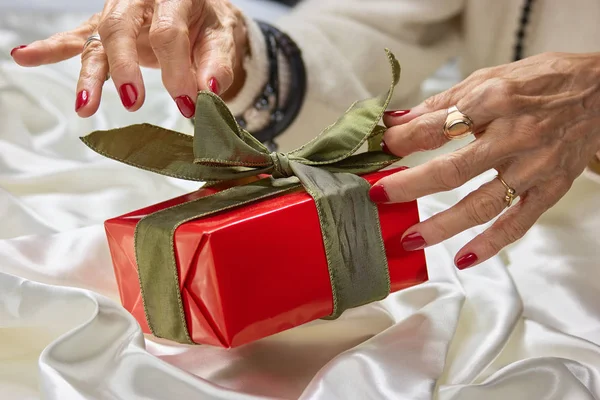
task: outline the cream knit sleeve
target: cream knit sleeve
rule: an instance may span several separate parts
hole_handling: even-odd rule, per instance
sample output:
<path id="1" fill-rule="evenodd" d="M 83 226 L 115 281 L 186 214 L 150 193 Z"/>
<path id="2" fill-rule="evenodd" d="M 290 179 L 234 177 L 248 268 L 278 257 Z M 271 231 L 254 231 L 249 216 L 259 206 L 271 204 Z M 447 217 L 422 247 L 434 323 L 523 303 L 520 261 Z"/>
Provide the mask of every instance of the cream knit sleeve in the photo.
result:
<path id="1" fill-rule="evenodd" d="M 422 82 L 433 74 L 441 65 L 460 52 L 461 16 L 465 0 L 304 0 L 289 14 L 277 21 L 276 26 L 290 36 L 300 47 L 307 70 L 308 86 L 305 102 L 300 114 L 292 125 L 278 140 L 281 150 L 285 151 L 302 144 L 313 137 L 345 111 L 352 102 L 383 92 L 389 87 L 391 77 L 384 49 L 388 48 L 397 56 L 402 68 L 401 77 L 393 103 L 395 107 L 410 107 L 419 101 Z M 245 63 L 247 81 L 237 97 L 228 104 L 233 112 L 238 114 L 249 108 L 266 83 L 268 71 L 264 39 L 258 26 L 248 19 L 250 54 Z M 284 60 L 280 59 L 281 87 L 286 88 L 289 80 Z"/>

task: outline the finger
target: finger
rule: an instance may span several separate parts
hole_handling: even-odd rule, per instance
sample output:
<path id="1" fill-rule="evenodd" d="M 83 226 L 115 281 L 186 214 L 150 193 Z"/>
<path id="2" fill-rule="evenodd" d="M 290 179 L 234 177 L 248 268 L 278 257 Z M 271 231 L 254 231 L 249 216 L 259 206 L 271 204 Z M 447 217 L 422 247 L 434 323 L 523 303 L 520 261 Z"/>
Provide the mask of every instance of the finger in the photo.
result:
<path id="1" fill-rule="evenodd" d="M 137 39 L 144 16 L 144 11 L 139 2 L 116 2 L 112 9 L 107 10 L 100 22 L 98 29 L 108 60 L 112 79 L 117 89 L 123 105 L 128 111 L 136 111 L 142 106 L 145 96 L 143 80 L 139 64 L 137 49 Z"/>
<path id="2" fill-rule="evenodd" d="M 489 228 L 481 234 L 476 237 L 457 253 L 455 260 L 456 268 L 463 269 L 479 264 L 492 257 L 505 247 L 522 238 L 536 222 L 542 214 L 555 204 L 569 190 L 570 185 L 565 182 L 557 185 L 553 183 L 532 189 L 524 194 L 519 202 L 514 205 Z"/>
<path id="3" fill-rule="evenodd" d="M 471 119 L 473 123 L 472 131 L 476 133 L 484 130 L 490 122 L 497 118 L 512 115 L 512 108 L 520 103 L 518 96 L 512 96 L 516 89 L 512 81 L 495 78 L 487 80 L 463 97 L 454 99 L 450 95 L 437 103 L 451 106 L 456 105 L 460 111 Z M 445 136 L 443 128 L 448 114 L 447 108 L 426 113 L 402 125 L 396 125 L 388 128 L 383 137 L 384 149 L 398 156 L 407 156 L 415 152 L 435 149 L 440 147 L 450 140 Z M 458 100 L 453 105 L 453 100 Z"/>
<path id="4" fill-rule="evenodd" d="M 442 155 L 416 167 L 395 173 L 381 179 L 370 190 L 371 199 L 375 202 L 407 202 L 431 194 L 451 190 L 461 186 L 478 175 L 504 163 L 510 153 L 510 142 L 502 140 L 506 134 L 503 127 L 507 124 L 502 120 L 496 120 L 480 138 L 451 153 Z"/>
<path id="5" fill-rule="evenodd" d="M 82 55 L 82 65 L 77 86 L 77 94 L 75 106 L 76 111 L 80 117 L 88 117 L 94 114 L 98 109 L 100 102 L 102 93 L 102 89 L 109 71 L 108 60 L 101 41 L 93 41 L 87 46 Z"/>
<path id="6" fill-rule="evenodd" d="M 197 85 L 194 71 L 192 69 L 189 31 L 188 27 L 189 9 L 182 6 L 182 2 L 168 2 L 156 0 L 153 20 L 149 35 L 150 42 L 161 68 L 163 84 L 176 103 L 181 113 L 187 118 L 193 117 L 195 113 L 195 99 L 197 91 Z"/>
<path id="7" fill-rule="evenodd" d="M 12 50 L 11 55 L 17 64 L 27 67 L 31 67 L 56 63 L 69 59 L 76 56 L 82 52 L 83 45 L 87 39 L 97 28 L 100 14 L 96 14 L 76 29 L 69 31 L 55 34 L 46 39 L 42 40 L 36 41 L 26 46 L 21 46 Z"/>
<path id="8" fill-rule="evenodd" d="M 495 68 L 488 68 L 476 71 L 462 81 L 445 91 L 437 94 L 428 98 L 420 104 L 409 110 L 388 111 L 384 114 L 383 123 L 388 127 L 404 124 L 413 120 L 425 114 L 441 110 L 445 110 L 452 106 L 457 104 L 459 100 L 465 97 L 486 80 L 498 74 Z"/>
<path id="9" fill-rule="evenodd" d="M 494 179 L 468 195 L 453 207 L 434 216 L 412 227 L 405 232 L 401 242 L 405 250 L 410 251 L 417 250 L 440 243 L 470 228 L 488 223 L 501 214 L 507 205 L 505 197 L 507 190 L 498 179 Z M 502 177 L 513 185 L 519 182 L 516 186 L 511 186 L 519 194 L 529 188 L 518 180 L 516 176 L 507 174 Z"/>
<path id="10" fill-rule="evenodd" d="M 204 33 L 205 39 L 194 48 L 194 62 L 196 71 L 197 83 L 197 87 L 201 90 L 210 90 L 219 95 L 223 95 L 231 86 L 234 80 L 234 68 L 239 51 L 236 47 L 236 43 L 233 28 L 232 26 L 222 26 L 212 31 L 208 31 Z"/>

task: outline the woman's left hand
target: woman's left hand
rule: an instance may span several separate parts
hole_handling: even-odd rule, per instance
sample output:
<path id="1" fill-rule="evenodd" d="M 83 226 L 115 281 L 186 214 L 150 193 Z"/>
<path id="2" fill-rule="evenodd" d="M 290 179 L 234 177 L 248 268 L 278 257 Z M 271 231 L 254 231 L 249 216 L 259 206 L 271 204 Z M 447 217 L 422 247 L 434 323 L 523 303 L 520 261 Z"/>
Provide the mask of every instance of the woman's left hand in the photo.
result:
<path id="1" fill-rule="evenodd" d="M 377 202 L 408 202 L 423 196 L 456 188 L 490 169 L 495 169 L 520 198 L 490 227 L 463 247 L 456 256 L 455 263 L 461 269 L 475 265 L 497 254 L 501 249 L 522 237 L 533 225 L 541 215 L 563 197 L 600 148 L 600 54 L 573 54 L 546 53 L 516 62 L 478 71 L 456 86 L 427 100 L 409 112 L 388 112 L 383 120 L 387 127 L 382 148 L 401 157 L 415 152 L 437 148 L 448 142 L 443 130 L 448 108 L 455 106 L 472 120 L 476 139 L 461 149 L 439 157 L 414 168 L 402 171 L 382 179 L 371 190 L 371 198 Z M 487 223 L 501 214 L 508 206 L 505 198 L 507 190 L 499 179 L 494 179 L 468 195 L 456 205 L 408 229 L 401 241 L 406 250 L 416 250 L 439 243 L 469 228 Z"/>

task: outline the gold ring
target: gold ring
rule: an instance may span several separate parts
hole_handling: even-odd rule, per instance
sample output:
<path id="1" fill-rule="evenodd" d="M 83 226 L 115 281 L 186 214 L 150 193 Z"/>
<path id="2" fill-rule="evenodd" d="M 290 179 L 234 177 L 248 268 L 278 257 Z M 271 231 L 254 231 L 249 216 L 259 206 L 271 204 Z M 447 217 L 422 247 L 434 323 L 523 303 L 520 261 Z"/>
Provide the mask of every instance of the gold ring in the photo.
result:
<path id="1" fill-rule="evenodd" d="M 464 114 L 455 106 L 448 108 L 447 113 L 448 113 L 443 127 L 444 135 L 450 140 L 454 140 L 461 139 L 473 133 L 473 122 L 468 116 Z"/>
<path id="2" fill-rule="evenodd" d="M 498 173 L 497 178 L 502 184 L 505 188 L 506 190 L 505 201 L 507 204 L 507 208 L 511 206 L 514 200 L 517 196 L 516 191 L 507 184 Z"/>

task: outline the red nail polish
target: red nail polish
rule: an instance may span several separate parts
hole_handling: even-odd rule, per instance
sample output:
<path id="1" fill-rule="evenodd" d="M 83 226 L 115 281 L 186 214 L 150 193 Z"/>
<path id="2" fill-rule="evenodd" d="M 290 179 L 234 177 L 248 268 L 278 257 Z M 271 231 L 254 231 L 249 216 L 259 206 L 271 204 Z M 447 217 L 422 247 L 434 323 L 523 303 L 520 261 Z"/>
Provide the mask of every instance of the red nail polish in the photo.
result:
<path id="1" fill-rule="evenodd" d="M 195 106 L 192 100 L 189 96 L 185 95 L 184 96 L 180 96 L 175 99 L 175 101 L 180 111 L 184 117 L 189 118 L 193 117 L 195 113 Z"/>
<path id="2" fill-rule="evenodd" d="M 85 89 L 80 91 L 77 95 L 75 107 L 75 111 L 77 112 L 88 103 L 89 99 L 89 95 L 87 91 Z"/>
<path id="3" fill-rule="evenodd" d="M 17 47 L 16 47 L 12 49 L 10 53 L 11 57 L 12 57 L 15 51 L 28 47 L 26 45 L 22 45 Z"/>
<path id="4" fill-rule="evenodd" d="M 121 85 L 119 90 L 119 94 L 123 105 L 128 109 L 134 106 L 136 102 L 138 97 L 138 93 L 135 87 L 131 83 Z"/>
<path id="5" fill-rule="evenodd" d="M 409 113 L 412 110 L 398 110 L 394 111 L 386 111 L 385 114 L 392 117 L 400 117 L 405 115 Z"/>
<path id="6" fill-rule="evenodd" d="M 388 154 L 393 154 L 389 149 L 387 145 L 383 140 L 381 143 L 381 147 L 382 151 Z"/>
<path id="7" fill-rule="evenodd" d="M 478 261 L 478 257 L 474 254 L 473 253 L 469 253 L 459 258 L 456 263 L 457 268 L 462 270 L 472 266 L 473 265 Z"/>
<path id="8" fill-rule="evenodd" d="M 370 189 L 369 194 L 371 200 L 375 203 L 384 203 L 389 202 L 389 198 L 386 192 L 384 187 L 381 185 L 375 185 Z"/>
<path id="9" fill-rule="evenodd" d="M 401 242 L 403 247 L 406 251 L 414 251 L 419 250 L 424 248 L 427 244 L 423 237 L 417 232 L 414 232 L 404 237 Z"/>
<path id="10" fill-rule="evenodd" d="M 219 91 L 219 85 L 217 80 L 214 77 L 210 79 L 208 83 L 210 90 L 214 93 L 218 95 L 220 94 Z"/>

